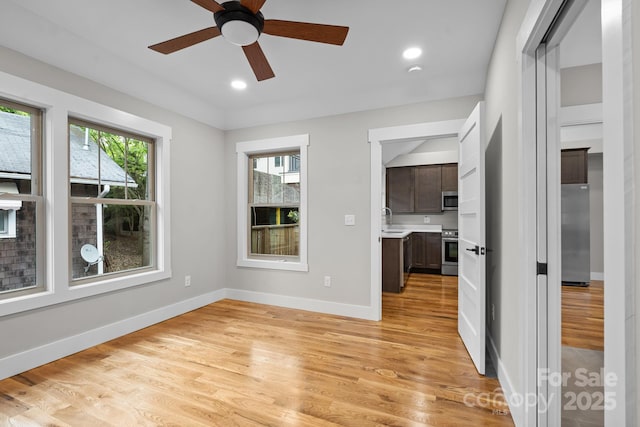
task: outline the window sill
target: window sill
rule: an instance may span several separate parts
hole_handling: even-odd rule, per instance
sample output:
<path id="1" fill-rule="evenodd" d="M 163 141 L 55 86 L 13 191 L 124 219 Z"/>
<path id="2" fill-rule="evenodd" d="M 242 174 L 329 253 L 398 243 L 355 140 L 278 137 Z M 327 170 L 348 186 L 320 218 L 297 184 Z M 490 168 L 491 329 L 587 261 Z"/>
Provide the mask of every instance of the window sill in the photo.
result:
<path id="1" fill-rule="evenodd" d="M 239 259 L 236 266 L 241 267 L 256 268 L 267 269 L 291 271 L 295 271 L 308 272 L 308 264 L 296 261 L 292 261 L 284 259 L 274 260 L 252 259 Z"/>

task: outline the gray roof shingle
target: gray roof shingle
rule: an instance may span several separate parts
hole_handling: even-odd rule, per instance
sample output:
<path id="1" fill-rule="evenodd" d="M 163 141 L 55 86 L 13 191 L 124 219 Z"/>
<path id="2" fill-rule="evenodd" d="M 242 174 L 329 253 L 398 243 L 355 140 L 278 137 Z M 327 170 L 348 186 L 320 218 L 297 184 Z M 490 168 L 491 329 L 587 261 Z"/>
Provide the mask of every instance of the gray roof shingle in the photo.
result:
<path id="1" fill-rule="evenodd" d="M 119 186 L 123 186 L 126 178 L 129 187 L 138 186 L 130 176 L 126 175 L 124 170 L 102 150 L 98 146 L 91 136 L 89 143 L 85 148 L 85 135 L 83 130 L 73 124 L 70 128 L 70 154 L 71 182 L 79 182 L 97 184 L 98 174 L 98 152 L 100 157 L 100 172 L 102 184 L 107 184 Z M 0 111 L 0 177 L 4 174 L 30 174 L 30 118 L 25 116 Z"/>

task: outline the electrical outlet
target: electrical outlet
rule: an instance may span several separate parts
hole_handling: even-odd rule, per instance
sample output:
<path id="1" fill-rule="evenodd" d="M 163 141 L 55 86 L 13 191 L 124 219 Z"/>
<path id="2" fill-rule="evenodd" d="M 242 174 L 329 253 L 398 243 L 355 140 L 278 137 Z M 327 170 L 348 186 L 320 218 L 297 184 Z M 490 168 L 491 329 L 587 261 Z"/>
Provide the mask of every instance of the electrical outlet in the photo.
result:
<path id="1" fill-rule="evenodd" d="M 430 222 L 430 217 L 428 216 L 424 216 L 424 224 L 429 224 Z"/>
<path id="2" fill-rule="evenodd" d="M 331 276 L 324 276 L 324 286 L 327 287 L 331 287 Z"/>
<path id="3" fill-rule="evenodd" d="M 185 287 L 189 287 L 191 284 L 191 277 L 190 275 L 186 275 L 184 281 L 184 285 Z"/>
<path id="4" fill-rule="evenodd" d="M 355 216 L 356 215 L 349 214 L 344 216 L 344 225 L 347 226 L 354 226 L 356 221 Z"/>
<path id="5" fill-rule="evenodd" d="M 491 315 L 492 321 L 495 321 L 495 305 L 493 304 L 491 304 Z"/>

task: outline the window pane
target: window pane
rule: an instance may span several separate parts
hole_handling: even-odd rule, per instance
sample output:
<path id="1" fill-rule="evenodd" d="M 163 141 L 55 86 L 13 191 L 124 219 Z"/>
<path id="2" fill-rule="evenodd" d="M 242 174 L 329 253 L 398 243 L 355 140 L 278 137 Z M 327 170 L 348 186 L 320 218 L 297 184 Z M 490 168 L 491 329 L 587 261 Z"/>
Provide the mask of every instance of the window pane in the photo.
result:
<path id="1" fill-rule="evenodd" d="M 15 238 L 6 239 L 0 239 L 0 292 L 13 291 L 37 286 L 37 275 L 36 268 L 37 264 L 36 217 L 36 202 L 21 201 L 21 208 L 15 211 L 16 223 L 16 233 Z M 1 211 L 7 213 L 9 211 Z"/>
<path id="2" fill-rule="evenodd" d="M 0 234 L 7 234 L 8 232 L 8 211 L 4 210 L 0 210 Z"/>
<path id="3" fill-rule="evenodd" d="M 284 204 L 299 203 L 300 195 L 299 154 L 291 154 L 284 156 L 253 156 L 250 163 L 253 169 L 252 173 L 253 177 L 250 190 L 250 200 L 255 204 Z M 292 162 L 295 162 L 295 171 L 291 170 Z"/>
<path id="4" fill-rule="evenodd" d="M 23 196 L 41 196 L 40 187 L 41 167 L 40 163 L 42 143 L 41 136 L 42 116 L 40 110 L 8 101 L 0 100 L 0 293 L 8 293 L 33 288 L 43 288 L 44 266 L 41 262 L 42 258 L 39 248 L 38 238 L 40 219 L 44 212 L 42 200 L 36 201 Z"/>
<path id="5" fill-rule="evenodd" d="M 153 222 L 153 208 L 148 206 L 127 205 L 81 204 L 75 202 L 72 206 L 72 278 L 77 279 L 98 275 L 125 271 L 152 266 L 153 252 L 152 236 Z M 92 245 L 88 248 L 82 249 L 86 245 Z"/>
<path id="6" fill-rule="evenodd" d="M 69 129 L 70 167 L 70 175 L 71 195 L 75 197 L 98 197 L 122 199 L 131 199 L 152 200 L 152 192 L 148 180 L 150 174 L 148 162 L 150 146 L 150 142 L 118 135 L 116 131 L 111 132 L 80 125 L 71 124 Z"/>

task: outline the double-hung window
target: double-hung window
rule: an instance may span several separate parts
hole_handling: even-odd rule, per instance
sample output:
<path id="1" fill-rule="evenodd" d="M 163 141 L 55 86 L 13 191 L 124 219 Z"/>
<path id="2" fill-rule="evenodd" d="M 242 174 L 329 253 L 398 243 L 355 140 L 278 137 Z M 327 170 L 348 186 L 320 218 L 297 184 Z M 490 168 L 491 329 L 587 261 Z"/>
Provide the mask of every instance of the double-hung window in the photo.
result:
<path id="1" fill-rule="evenodd" d="M 42 150 L 43 146 L 42 129 L 42 110 L 30 106 L 0 99 L 0 299 L 10 298 L 26 293 L 32 293 L 44 289 L 44 205 L 42 178 Z"/>
<path id="2" fill-rule="evenodd" d="M 71 270 L 74 283 L 82 283 L 96 276 L 123 274 L 154 268 L 156 233 L 156 221 L 154 141 L 143 136 L 75 119 L 69 119 L 69 148 L 70 168 L 69 181 L 71 200 Z"/>
<path id="3" fill-rule="evenodd" d="M 307 271 L 307 230 L 306 161 L 308 141 L 308 135 L 295 136 L 237 143 L 238 167 L 238 266 L 290 270 Z M 296 168 L 292 169 L 291 164 L 295 164 Z"/>

